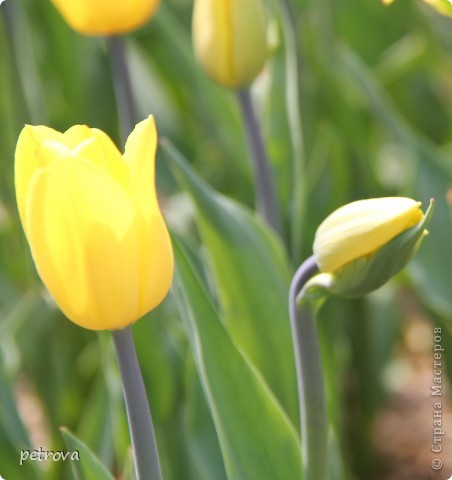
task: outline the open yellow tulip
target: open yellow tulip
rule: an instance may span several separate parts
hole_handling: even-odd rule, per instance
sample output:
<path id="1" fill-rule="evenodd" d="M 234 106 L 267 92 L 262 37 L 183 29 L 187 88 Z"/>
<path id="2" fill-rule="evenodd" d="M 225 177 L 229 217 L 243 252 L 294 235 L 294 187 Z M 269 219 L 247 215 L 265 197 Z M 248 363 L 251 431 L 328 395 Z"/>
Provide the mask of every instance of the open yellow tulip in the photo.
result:
<path id="1" fill-rule="evenodd" d="M 420 208 L 421 203 L 408 198 L 400 197 L 386 197 L 355 201 L 339 208 L 324 220 L 317 230 L 314 242 L 313 248 L 317 263 L 321 272 L 333 272 L 356 259 L 371 254 L 404 231 L 421 222 L 424 216 Z"/>
<path id="2" fill-rule="evenodd" d="M 116 35 L 128 32 L 146 23 L 155 12 L 159 4 L 159 0 L 52 0 L 52 2 L 67 22 L 72 28 L 80 33 L 87 35 Z"/>
<path id="3" fill-rule="evenodd" d="M 261 71 L 267 55 L 266 26 L 266 19 L 264 7 L 261 0 L 195 0 L 194 5 L 192 30 L 194 49 L 197 57 L 204 69 L 213 79 L 224 86 L 235 88 L 247 87 Z"/>
<path id="4" fill-rule="evenodd" d="M 27 126 L 22 130 L 16 149 L 15 172 L 16 195 L 20 217 L 39 275 L 58 305 L 68 318 L 78 325 L 93 330 L 120 329 L 134 322 L 161 302 L 169 290 L 173 273 L 173 255 L 170 237 L 158 205 L 154 179 L 155 156 L 157 136 L 154 120 L 152 116 L 137 125 L 129 137 L 123 157 L 109 137 L 99 130 L 78 124 L 64 133 L 42 126 Z"/>

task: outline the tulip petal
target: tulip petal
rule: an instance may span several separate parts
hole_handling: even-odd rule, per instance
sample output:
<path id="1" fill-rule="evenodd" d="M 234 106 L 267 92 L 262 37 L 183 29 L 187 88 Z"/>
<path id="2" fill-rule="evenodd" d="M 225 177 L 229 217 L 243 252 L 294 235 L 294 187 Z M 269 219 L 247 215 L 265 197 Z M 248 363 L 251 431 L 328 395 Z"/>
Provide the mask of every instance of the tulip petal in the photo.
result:
<path id="1" fill-rule="evenodd" d="M 125 187 L 127 187 L 129 182 L 129 169 L 118 149 L 109 136 L 100 130 L 96 129 L 90 129 L 90 136 L 79 144 L 73 151 L 73 155 L 92 163 L 109 174 Z"/>
<path id="2" fill-rule="evenodd" d="M 267 28 L 265 12 L 261 0 L 248 0 L 246 3 L 241 0 L 234 2 L 233 13 L 233 22 L 236 30 L 233 36 L 233 46 L 232 46 L 236 85 L 241 86 L 250 84 L 262 69 L 267 55 Z"/>
<path id="3" fill-rule="evenodd" d="M 130 190 L 136 197 L 137 202 L 144 215 L 145 219 L 150 219 L 151 215 L 159 211 L 155 187 L 155 157 L 157 145 L 157 133 L 153 115 L 148 118 L 137 124 L 127 140 L 125 148 L 124 161 L 129 165 L 130 171 Z"/>
<path id="4" fill-rule="evenodd" d="M 91 138 L 92 137 L 91 128 L 85 125 L 75 125 L 64 132 L 63 137 L 63 142 L 70 150 L 74 150 L 81 143 Z"/>
<path id="5" fill-rule="evenodd" d="M 110 177 L 93 165 L 69 156 L 54 163 L 50 166 L 37 172 L 31 180 L 26 200 L 25 217 L 26 231 L 38 273 L 59 306 L 72 321 L 84 327 L 97 330 L 122 328 L 138 319 L 139 288 L 138 284 L 140 264 L 138 238 L 138 221 L 135 207 L 126 191 Z"/>
<path id="6" fill-rule="evenodd" d="M 170 288 L 172 280 L 174 267 L 173 252 L 171 240 L 163 217 L 159 211 L 153 214 L 148 222 L 140 222 L 140 271 L 139 276 L 140 290 L 139 309 L 138 307 L 139 316 L 143 315 L 157 306 L 164 299 Z"/>
<path id="7" fill-rule="evenodd" d="M 33 175 L 38 169 L 43 168 L 51 164 L 54 160 L 60 156 L 59 152 L 52 148 L 46 148 L 46 142 L 54 142 L 59 145 L 63 138 L 63 134 L 45 126 L 31 126 L 27 125 L 22 130 L 17 143 L 15 157 L 15 185 L 19 214 L 24 225 L 24 220 L 25 198 L 30 180 Z"/>
<path id="8" fill-rule="evenodd" d="M 169 290 L 173 274 L 173 252 L 170 237 L 158 204 L 155 186 L 155 157 L 157 145 L 157 134 L 154 117 L 150 116 L 138 124 L 129 136 L 125 148 L 124 159 L 130 169 L 130 186 L 129 190 L 134 197 L 141 215 L 140 230 L 140 250 L 141 254 L 140 287 L 140 314 L 143 315 L 161 302 Z"/>
<path id="9" fill-rule="evenodd" d="M 420 203 L 408 198 L 398 197 L 387 197 L 374 199 L 362 200 L 350 203 L 340 208 L 327 217 L 317 230 L 314 242 L 314 253 L 321 272 L 333 272 L 354 259 L 373 253 L 376 249 L 385 244 L 402 232 L 420 222 L 423 217 L 423 212 L 419 209 Z"/>
<path id="10" fill-rule="evenodd" d="M 232 43 L 232 34 L 233 30 L 232 19 L 232 14 L 230 2 L 224 0 L 216 1 L 197 0 L 194 5 L 193 22 L 193 39 L 198 59 L 211 76 L 216 80 L 227 85 L 233 85 L 235 76 L 234 69 Z"/>

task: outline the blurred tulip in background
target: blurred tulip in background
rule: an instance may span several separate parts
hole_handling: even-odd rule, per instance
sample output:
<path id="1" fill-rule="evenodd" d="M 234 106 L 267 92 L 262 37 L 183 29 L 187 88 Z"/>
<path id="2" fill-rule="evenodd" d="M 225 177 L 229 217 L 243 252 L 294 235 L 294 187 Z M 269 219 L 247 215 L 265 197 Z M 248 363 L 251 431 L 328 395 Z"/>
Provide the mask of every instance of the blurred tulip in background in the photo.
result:
<path id="1" fill-rule="evenodd" d="M 147 22 L 155 12 L 159 4 L 159 0 L 115 0 L 111 1 L 105 0 L 98 0 L 94 2 L 86 0 L 52 0 L 54 5 L 72 28 L 80 33 L 87 35 L 116 35 L 125 33 L 135 29 L 141 26 Z"/>
<path id="2" fill-rule="evenodd" d="M 266 14 L 261 0 L 195 0 L 194 7 L 192 28 L 193 42 L 196 55 L 206 72 L 216 81 L 224 86 L 235 88 L 247 87 L 262 70 L 267 56 L 266 23 Z"/>

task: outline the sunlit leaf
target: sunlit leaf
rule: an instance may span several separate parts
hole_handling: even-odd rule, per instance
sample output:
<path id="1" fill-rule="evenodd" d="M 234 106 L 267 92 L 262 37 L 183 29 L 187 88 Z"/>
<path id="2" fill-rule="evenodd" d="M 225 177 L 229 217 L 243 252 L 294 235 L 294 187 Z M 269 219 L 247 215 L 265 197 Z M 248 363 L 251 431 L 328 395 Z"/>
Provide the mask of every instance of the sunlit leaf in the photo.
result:
<path id="1" fill-rule="evenodd" d="M 165 144 L 165 150 L 172 161 L 171 166 L 181 185 L 189 191 L 197 207 L 200 232 L 209 253 L 209 259 L 214 274 L 225 323 L 235 342 L 246 352 L 250 359 L 262 373 L 271 388 L 293 420 L 298 425 L 294 362 L 287 303 L 290 274 L 284 251 L 275 236 L 254 216 L 247 210 L 238 204 L 216 193 L 199 178 L 172 146 Z"/>
<path id="2" fill-rule="evenodd" d="M 180 311 L 189 332 L 189 338 L 204 391 L 208 401 L 218 435 L 229 480 L 299 480 L 301 473 L 300 447 L 295 430 L 277 401 L 268 388 L 260 374 L 236 346 L 220 321 L 213 306 L 180 246 L 176 242 L 175 247 L 178 295 L 180 303 Z"/>
<path id="3" fill-rule="evenodd" d="M 75 459 L 69 460 L 76 480 L 114 480 L 113 477 L 86 444 L 84 443 L 68 430 L 65 428 L 61 428 L 62 435 L 69 450 L 65 453 L 71 452 L 70 459 L 72 454 L 77 453 L 78 460 Z"/>

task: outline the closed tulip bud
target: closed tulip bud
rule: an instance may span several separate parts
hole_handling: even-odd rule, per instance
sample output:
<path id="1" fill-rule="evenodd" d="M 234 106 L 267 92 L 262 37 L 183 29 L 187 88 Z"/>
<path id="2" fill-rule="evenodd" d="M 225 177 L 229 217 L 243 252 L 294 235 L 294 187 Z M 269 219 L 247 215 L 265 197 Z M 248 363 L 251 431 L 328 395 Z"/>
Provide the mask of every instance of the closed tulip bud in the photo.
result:
<path id="1" fill-rule="evenodd" d="M 427 233 L 426 227 L 430 219 L 433 209 L 433 200 L 425 215 L 420 209 L 420 203 L 408 198 L 390 197 L 356 201 L 342 207 L 331 214 L 319 227 L 316 233 L 313 248 L 316 261 L 321 273 L 310 280 L 307 284 L 302 295 L 314 297 L 324 291 L 347 297 L 360 297 L 380 287 L 407 264 L 419 246 L 422 239 Z"/>
<path id="2" fill-rule="evenodd" d="M 317 229 L 314 241 L 313 249 L 320 271 L 325 272 L 334 272 L 346 264 L 360 257 L 370 254 L 404 231 L 420 222 L 424 215 L 420 209 L 420 203 L 408 198 L 390 197 L 356 201 L 341 207 L 328 216 Z"/>
<path id="3" fill-rule="evenodd" d="M 264 7 L 261 0 L 195 0 L 194 4 L 192 33 L 195 53 L 199 61 L 208 74 L 216 81 L 225 87 L 239 88 L 248 86 L 261 71 L 267 57 L 266 18 Z"/>
<path id="4" fill-rule="evenodd" d="M 26 126 L 22 131 L 16 148 L 15 175 L 16 194 L 20 217 L 38 273 L 57 304 L 69 319 L 81 326 L 92 330 L 120 329 L 134 322 L 161 302 L 169 290 L 173 273 L 173 253 L 169 234 L 157 202 L 154 180 L 154 169 L 157 134 L 152 116 L 137 125 L 129 137 L 122 156 L 108 136 L 99 130 L 80 125 L 74 126 L 63 134 L 43 126 Z"/>
<path id="5" fill-rule="evenodd" d="M 159 4 L 159 0 L 52 0 L 52 2 L 60 13 L 71 27 L 78 32 L 87 35 L 116 35 L 125 33 L 139 27 L 147 22 L 155 12 Z"/>

